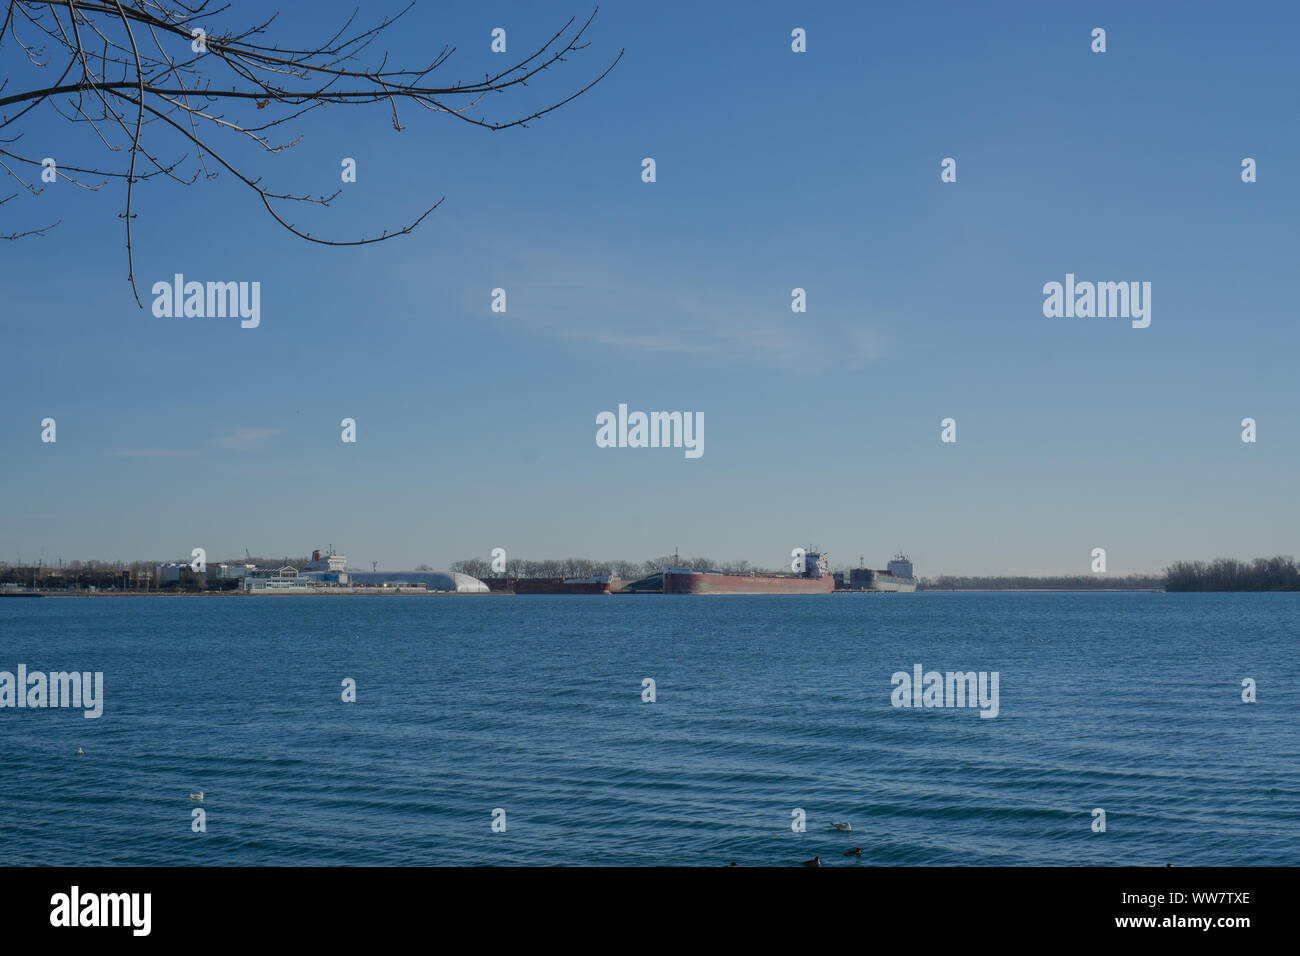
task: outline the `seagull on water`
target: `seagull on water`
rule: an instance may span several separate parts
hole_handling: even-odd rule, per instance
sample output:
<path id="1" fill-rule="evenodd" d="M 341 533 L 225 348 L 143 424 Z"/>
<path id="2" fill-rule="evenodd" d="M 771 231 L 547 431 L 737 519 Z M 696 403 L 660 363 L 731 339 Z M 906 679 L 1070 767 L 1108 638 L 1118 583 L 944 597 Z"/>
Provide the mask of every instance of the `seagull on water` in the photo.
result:
<path id="1" fill-rule="evenodd" d="M 204 798 L 204 793 L 205 792 L 201 791 L 196 794 L 192 793 L 189 795 L 190 799 L 200 802 L 203 802 Z"/>
<path id="2" fill-rule="evenodd" d="M 810 860 L 803 861 L 801 865 L 809 867 L 820 867 L 822 864 L 819 855 Z"/>
<path id="3" fill-rule="evenodd" d="M 844 832 L 848 832 L 852 830 L 851 822 L 832 822 L 831 826 L 837 830 Z"/>
<path id="4" fill-rule="evenodd" d="M 849 856 L 862 857 L 862 847 L 855 847 L 843 853 L 843 856 Z"/>
<path id="5" fill-rule="evenodd" d="M 76 755 L 85 755 L 84 749 L 80 747 L 79 746 L 76 752 Z"/>

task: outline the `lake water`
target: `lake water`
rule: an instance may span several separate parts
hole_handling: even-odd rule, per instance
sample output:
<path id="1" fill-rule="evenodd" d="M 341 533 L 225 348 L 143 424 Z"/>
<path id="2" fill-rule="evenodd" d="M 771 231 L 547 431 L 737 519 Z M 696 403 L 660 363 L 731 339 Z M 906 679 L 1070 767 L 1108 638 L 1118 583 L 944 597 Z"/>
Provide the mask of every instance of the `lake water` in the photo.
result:
<path id="1" fill-rule="evenodd" d="M 63 709 L 0 709 L 0 843 L 10 864 L 400 864 L 786 865 L 818 855 L 832 865 L 1037 864 L 1300 864 L 1300 594 L 1165 594 L 919 593 L 910 595 L 740 596 L 345 597 L 0 599 L 0 671 L 103 671 L 105 703 L 99 720 Z M 891 674 L 923 670 L 999 672 L 998 715 L 990 720 L 971 708 L 895 708 Z M 193 833 L 190 793 L 203 790 L 207 831 Z M 1257 682 L 1258 703 L 1242 703 L 1244 678 Z M 341 701 L 344 678 L 356 680 L 356 703 Z M 1093 832 L 1093 808 L 1106 810 L 1106 832 Z M 644 677 L 655 680 L 656 701 L 642 702 Z M 807 832 L 791 831 L 796 808 L 806 812 Z M 505 810 L 505 833 L 491 829 L 496 808 Z M 830 821 L 851 821 L 853 833 L 833 832 Z"/>

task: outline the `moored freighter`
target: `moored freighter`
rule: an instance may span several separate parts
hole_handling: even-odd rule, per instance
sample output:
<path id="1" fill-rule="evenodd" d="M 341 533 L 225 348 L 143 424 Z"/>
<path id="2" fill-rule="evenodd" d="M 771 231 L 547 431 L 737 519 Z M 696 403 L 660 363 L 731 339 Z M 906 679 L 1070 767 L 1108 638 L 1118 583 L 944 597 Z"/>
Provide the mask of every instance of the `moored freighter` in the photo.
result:
<path id="1" fill-rule="evenodd" d="M 877 570 L 861 567 L 850 570 L 841 588 L 846 591 L 914 592 L 916 588 L 913 565 L 906 555 L 899 553 L 889 562 L 886 570 Z"/>
<path id="2" fill-rule="evenodd" d="M 825 555 L 809 550 L 804 555 L 804 571 L 787 573 L 755 572 L 735 572 L 712 570 L 699 571 L 683 567 L 666 567 L 662 576 L 663 593 L 694 594 L 808 594 L 831 593 L 834 588 L 834 578 L 829 572 L 829 564 Z"/>

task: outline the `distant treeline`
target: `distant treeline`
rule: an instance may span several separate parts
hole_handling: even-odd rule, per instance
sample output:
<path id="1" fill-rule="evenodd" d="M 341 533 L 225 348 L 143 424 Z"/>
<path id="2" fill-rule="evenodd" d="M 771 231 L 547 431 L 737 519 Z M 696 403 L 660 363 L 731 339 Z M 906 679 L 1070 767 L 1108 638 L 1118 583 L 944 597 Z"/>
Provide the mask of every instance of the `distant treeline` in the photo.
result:
<path id="1" fill-rule="evenodd" d="M 664 567 L 677 565 L 697 570 L 765 571 L 744 560 L 719 563 L 708 557 L 679 558 L 675 563 L 674 556 L 661 556 L 638 563 L 624 560 L 607 561 L 578 558 L 533 560 L 511 559 L 505 561 L 505 571 L 493 571 L 491 561 L 474 558 L 457 561 L 448 567 L 450 571 L 462 573 L 481 579 L 489 577 L 531 578 L 580 577 L 608 575 L 628 580 L 635 580 L 662 571 Z"/>
<path id="2" fill-rule="evenodd" d="M 156 566 L 171 561 L 182 564 L 188 563 L 189 557 L 161 560 L 127 562 L 90 560 L 56 561 L 50 565 L 13 565 L 0 562 L 0 585 L 9 584 L 42 589 L 67 589 L 82 590 L 92 587 L 102 589 L 137 589 L 142 587 L 146 578 L 152 579 Z M 286 565 L 301 568 L 309 562 L 310 558 L 271 558 L 259 556 L 228 561 L 207 561 L 210 569 L 219 563 L 234 564 L 252 563 L 260 567 L 280 567 Z"/>
<path id="3" fill-rule="evenodd" d="M 992 577 L 943 575 L 933 578 L 923 577 L 918 579 L 918 590 L 1142 590 L 1161 589 L 1165 587 L 1165 577 L 1161 575 L 1131 575 L 1120 577 L 1093 574 L 1089 575 L 1036 577 L 1032 576 L 996 576 Z"/>
<path id="4" fill-rule="evenodd" d="M 1017 576 L 983 577 L 948 575 L 918 579 L 918 589 L 1005 590 L 1104 590 L 1162 589 L 1173 592 L 1210 591 L 1300 591 L 1300 567 L 1292 556 L 1274 556 L 1249 562 L 1226 558 L 1209 561 L 1179 561 L 1168 567 L 1163 575 L 1132 575 L 1121 577 L 1094 575 L 1043 577 Z"/>
<path id="5" fill-rule="evenodd" d="M 1227 558 L 1216 559 L 1210 562 L 1194 561 L 1179 561 L 1167 568 L 1165 588 L 1169 591 L 1289 591 L 1300 590 L 1300 569 L 1292 556 L 1275 556 L 1270 558 L 1257 558 L 1250 563 Z"/>
<path id="6" fill-rule="evenodd" d="M 35 566 L 0 563 L 0 585 L 9 584 L 43 589 L 127 588 L 131 587 L 144 576 L 152 577 L 156 562 L 110 562 L 93 560 L 89 561 L 56 562 L 53 566 L 43 564 Z"/>

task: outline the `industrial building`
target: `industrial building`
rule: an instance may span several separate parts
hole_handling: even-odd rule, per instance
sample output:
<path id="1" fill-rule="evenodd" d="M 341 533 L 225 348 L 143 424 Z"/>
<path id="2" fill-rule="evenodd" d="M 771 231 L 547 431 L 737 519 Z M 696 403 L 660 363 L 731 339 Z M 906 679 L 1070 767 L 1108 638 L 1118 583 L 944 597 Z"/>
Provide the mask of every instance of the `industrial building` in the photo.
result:
<path id="1" fill-rule="evenodd" d="M 278 568 L 259 568 L 252 564 L 210 564 L 204 572 L 195 572 L 189 563 L 175 562 L 157 565 L 154 573 L 157 588 L 180 588 L 204 590 L 242 590 L 251 594 L 362 593 L 371 589 L 410 592 L 426 591 L 444 593 L 489 593 L 489 587 L 478 579 L 462 573 L 426 571 L 359 571 L 347 569 L 346 557 L 331 548 L 324 552 L 313 550 L 311 560 L 301 569 L 286 565 Z"/>
<path id="2" fill-rule="evenodd" d="M 349 579 L 354 587 L 417 587 L 421 585 L 430 591 L 465 593 L 489 593 L 489 588 L 484 582 L 471 576 L 457 572 L 438 572 L 430 571 L 360 572 L 349 572 Z"/>
<path id="3" fill-rule="evenodd" d="M 306 593 L 342 589 L 355 593 L 367 589 L 394 589 L 448 593 L 488 593 L 489 589 L 483 582 L 468 575 L 452 572 L 418 571 L 360 571 L 347 569 L 346 557 L 336 553 L 332 546 L 324 554 L 319 550 L 313 551 L 311 561 L 301 570 L 288 567 L 277 569 L 259 588 L 256 577 L 252 579 L 247 589 L 251 591 L 268 590 L 283 593 L 289 591 Z"/>

